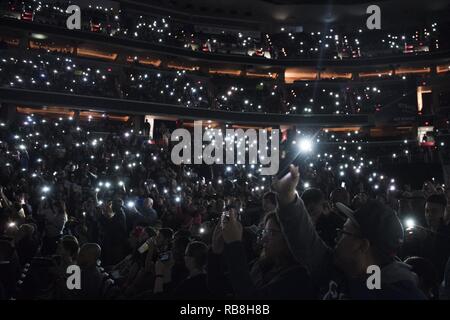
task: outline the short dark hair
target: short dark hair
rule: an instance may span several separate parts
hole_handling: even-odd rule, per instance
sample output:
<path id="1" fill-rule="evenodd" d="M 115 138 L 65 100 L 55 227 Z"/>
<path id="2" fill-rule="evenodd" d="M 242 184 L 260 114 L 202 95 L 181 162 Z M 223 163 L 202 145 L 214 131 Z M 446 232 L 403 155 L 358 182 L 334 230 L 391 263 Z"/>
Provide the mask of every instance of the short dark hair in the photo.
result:
<path id="1" fill-rule="evenodd" d="M 197 268 L 203 268 L 206 266 L 207 262 L 208 252 L 208 248 L 206 244 L 202 242 L 198 241 L 194 241 L 196 242 L 192 242 L 187 246 L 186 253 L 187 257 L 192 257 Z"/>
<path id="2" fill-rule="evenodd" d="M 269 201 L 275 205 L 277 204 L 276 194 L 273 192 L 270 191 L 268 192 L 263 195 L 263 199 Z"/>
<path id="3" fill-rule="evenodd" d="M 447 205 L 447 200 L 445 196 L 446 195 L 440 194 L 432 194 L 427 198 L 426 202 L 439 204 L 445 208 Z"/>
<path id="4" fill-rule="evenodd" d="M 435 267 L 431 261 L 425 258 L 415 256 L 407 258 L 404 262 L 412 267 L 412 271 L 417 274 L 420 279 L 422 283 L 423 289 L 437 291 L 439 283 L 438 277 L 438 273 Z"/>
<path id="5" fill-rule="evenodd" d="M 173 248 L 179 248 L 183 250 L 185 250 L 187 246 L 188 246 L 190 242 L 190 238 L 179 236 L 180 237 L 176 237 L 173 242 Z"/>
<path id="6" fill-rule="evenodd" d="M 308 189 L 303 192 L 301 197 L 306 207 L 314 203 L 318 203 L 324 200 L 325 197 L 323 193 L 320 189 L 315 188 L 312 188 Z"/>
<path id="7" fill-rule="evenodd" d="M 159 231 L 159 233 L 163 235 L 167 240 L 171 241 L 173 236 L 173 230 L 169 228 L 161 228 Z"/>
<path id="8" fill-rule="evenodd" d="M 79 251 L 79 246 L 78 242 L 75 237 L 71 236 L 65 236 L 61 239 L 61 243 L 64 249 L 64 250 L 68 251 L 71 257 L 74 258 L 75 258 Z"/>
<path id="9" fill-rule="evenodd" d="M 191 236 L 191 232 L 189 230 L 181 229 L 174 233 L 173 238 L 175 240 L 179 238 L 185 238 L 189 239 Z"/>
<path id="10" fill-rule="evenodd" d="M 345 188 L 339 187 L 337 187 L 332 191 L 330 195 L 330 199 L 333 203 L 340 202 L 341 202 L 346 205 L 349 205 L 350 200 L 350 196 L 348 192 Z"/>

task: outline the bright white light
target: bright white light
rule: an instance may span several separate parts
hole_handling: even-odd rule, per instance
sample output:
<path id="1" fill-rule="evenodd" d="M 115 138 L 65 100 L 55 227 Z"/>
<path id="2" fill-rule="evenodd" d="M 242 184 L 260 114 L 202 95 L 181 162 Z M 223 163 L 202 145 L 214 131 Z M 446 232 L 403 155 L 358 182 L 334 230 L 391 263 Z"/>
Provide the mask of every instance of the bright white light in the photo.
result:
<path id="1" fill-rule="evenodd" d="M 301 139 L 298 144 L 299 144 L 300 151 L 305 153 L 310 152 L 312 151 L 313 145 L 312 141 L 309 139 L 303 138 L 305 139 Z"/>
<path id="2" fill-rule="evenodd" d="M 407 228 L 410 229 L 415 227 L 415 222 L 414 220 L 410 218 L 411 219 L 407 219 L 405 222 Z"/>
<path id="3" fill-rule="evenodd" d="M 205 234 L 205 228 L 201 227 L 199 230 L 199 233 L 203 234 L 204 232 Z"/>
<path id="4" fill-rule="evenodd" d="M 136 204 L 132 201 L 130 201 L 127 203 L 127 207 L 129 208 L 133 208 L 135 205 Z"/>
<path id="5" fill-rule="evenodd" d="M 106 188 L 109 188 L 111 186 L 110 182 L 106 182 L 105 185 Z"/>
<path id="6" fill-rule="evenodd" d="M 306 189 L 310 187 L 310 184 L 307 182 L 304 183 L 304 188 Z"/>
<path id="7" fill-rule="evenodd" d="M 178 195 L 175 199 L 176 202 L 180 202 L 181 200 L 181 199 Z"/>
<path id="8" fill-rule="evenodd" d="M 50 187 L 46 186 L 45 185 L 42 189 L 43 192 L 46 193 L 50 191 Z"/>
<path id="9" fill-rule="evenodd" d="M 397 188 L 393 185 L 391 185 L 389 189 L 391 191 L 395 191 L 396 189 Z"/>

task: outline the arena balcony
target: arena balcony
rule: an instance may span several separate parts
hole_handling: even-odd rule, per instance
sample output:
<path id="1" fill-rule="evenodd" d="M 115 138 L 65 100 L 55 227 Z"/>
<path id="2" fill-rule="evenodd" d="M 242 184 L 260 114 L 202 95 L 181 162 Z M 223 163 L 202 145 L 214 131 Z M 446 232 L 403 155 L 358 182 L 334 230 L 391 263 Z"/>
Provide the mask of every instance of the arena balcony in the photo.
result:
<path id="1" fill-rule="evenodd" d="M 105 34 L 84 31 L 72 30 L 68 31 L 65 27 L 61 27 L 2 17 L 0 21 L 0 25 L 4 33 L 8 32 L 15 35 L 21 34 L 26 37 L 35 35 L 39 35 L 45 38 L 62 39 L 80 44 L 82 43 L 105 48 L 126 49 L 130 52 L 134 51 L 134 53 L 160 55 L 185 60 L 190 62 L 214 64 L 218 65 L 251 66 L 258 68 L 272 68 L 283 69 L 291 67 L 323 67 L 336 67 L 356 70 L 360 68 L 414 64 L 421 63 L 436 63 L 450 61 L 450 50 L 445 50 L 407 55 L 383 56 L 370 58 L 346 59 L 328 59 L 287 57 L 282 59 L 269 59 L 257 56 L 235 55 L 217 52 L 213 53 L 205 52 L 201 50 L 195 51 L 181 47 L 138 40 L 122 37 L 112 37 Z"/>
<path id="2" fill-rule="evenodd" d="M 83 110 L 98 110 L 117 113 L 128 114 L 171 116 L 177 119 L 211 120 L 215 120 L 226 123 L 229 122 L 236 124 L 253 124 L 264 125 L 268 124 L 287 125 L 317 126 L 330 127 L 337 126 L 360 127 L 369 126 L 373 124 L 373 119 L 368 115 L 293 115 L 232 112 L 228 111 L 209 110 L 194 108 L 188 108 L 176 105 L 171 105 L 160 103 L 126 100 L 102 97 L 88 96 L 51 92 L 10 88 L 0 88 L 0 101 L 4 104 L 9 104 L 25 106 L 35 106 L 39 107 L 48 106 L 61 106 Z"/>

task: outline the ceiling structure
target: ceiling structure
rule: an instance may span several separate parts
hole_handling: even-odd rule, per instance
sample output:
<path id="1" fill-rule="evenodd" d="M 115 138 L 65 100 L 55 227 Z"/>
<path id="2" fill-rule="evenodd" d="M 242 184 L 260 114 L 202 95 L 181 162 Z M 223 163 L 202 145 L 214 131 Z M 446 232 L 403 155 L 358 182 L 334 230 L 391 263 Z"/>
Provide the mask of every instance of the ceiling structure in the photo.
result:
<path id="1" fill-rule="evenodd" d="M 261 29 L 274 29 L 283 26 L 301 26 L 308 30 L 309 26 L 313 29 L 320 25 L 344 24 L 352 20 L 352 25 L 358 24 L 363 27 L 368 16 L 366 12 L 368 6 L 374 4 L 380 6 L 382 18 L 382 28 L 391 26 L 408 25 L 408 22 L 426 21 L 437 15 L 448 18 L 450 14 L 450 0 L 435 0 L 431 1 L 413 0 L 380 0 L 376 1 L 362 0 L 243 0 L 125 0 L 121 3 L 137 3 L 144 4 L 150 8 L 163 8 L 171 12 L 185 14 L 193 21 L 196 17 L 212 17 L 247 22 L 251 21 L 260 25 Z"/>

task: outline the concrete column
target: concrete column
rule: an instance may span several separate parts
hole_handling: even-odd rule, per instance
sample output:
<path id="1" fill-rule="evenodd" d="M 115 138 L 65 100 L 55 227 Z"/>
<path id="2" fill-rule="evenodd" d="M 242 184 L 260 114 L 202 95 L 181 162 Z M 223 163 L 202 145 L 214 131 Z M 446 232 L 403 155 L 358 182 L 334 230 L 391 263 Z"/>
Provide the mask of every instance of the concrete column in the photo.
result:
<path id="1" fill-rule="evenodd" d="M 132 118 L 133 124 L 133 128 L 135 132 L 135 133 L 139 133 L 139 131 L 143 131 L 144 117 L 143 115 L 133 115 Z"/>
<path id="2" fill-rule="evenodd" d="M 432 114 L 437 114 L 439 111 L 440 106 L 439 104 L 439 100 L 440 86 L 436 86 L 436 85 L 432 87 L 432 103 L 431 108 Z"/>

